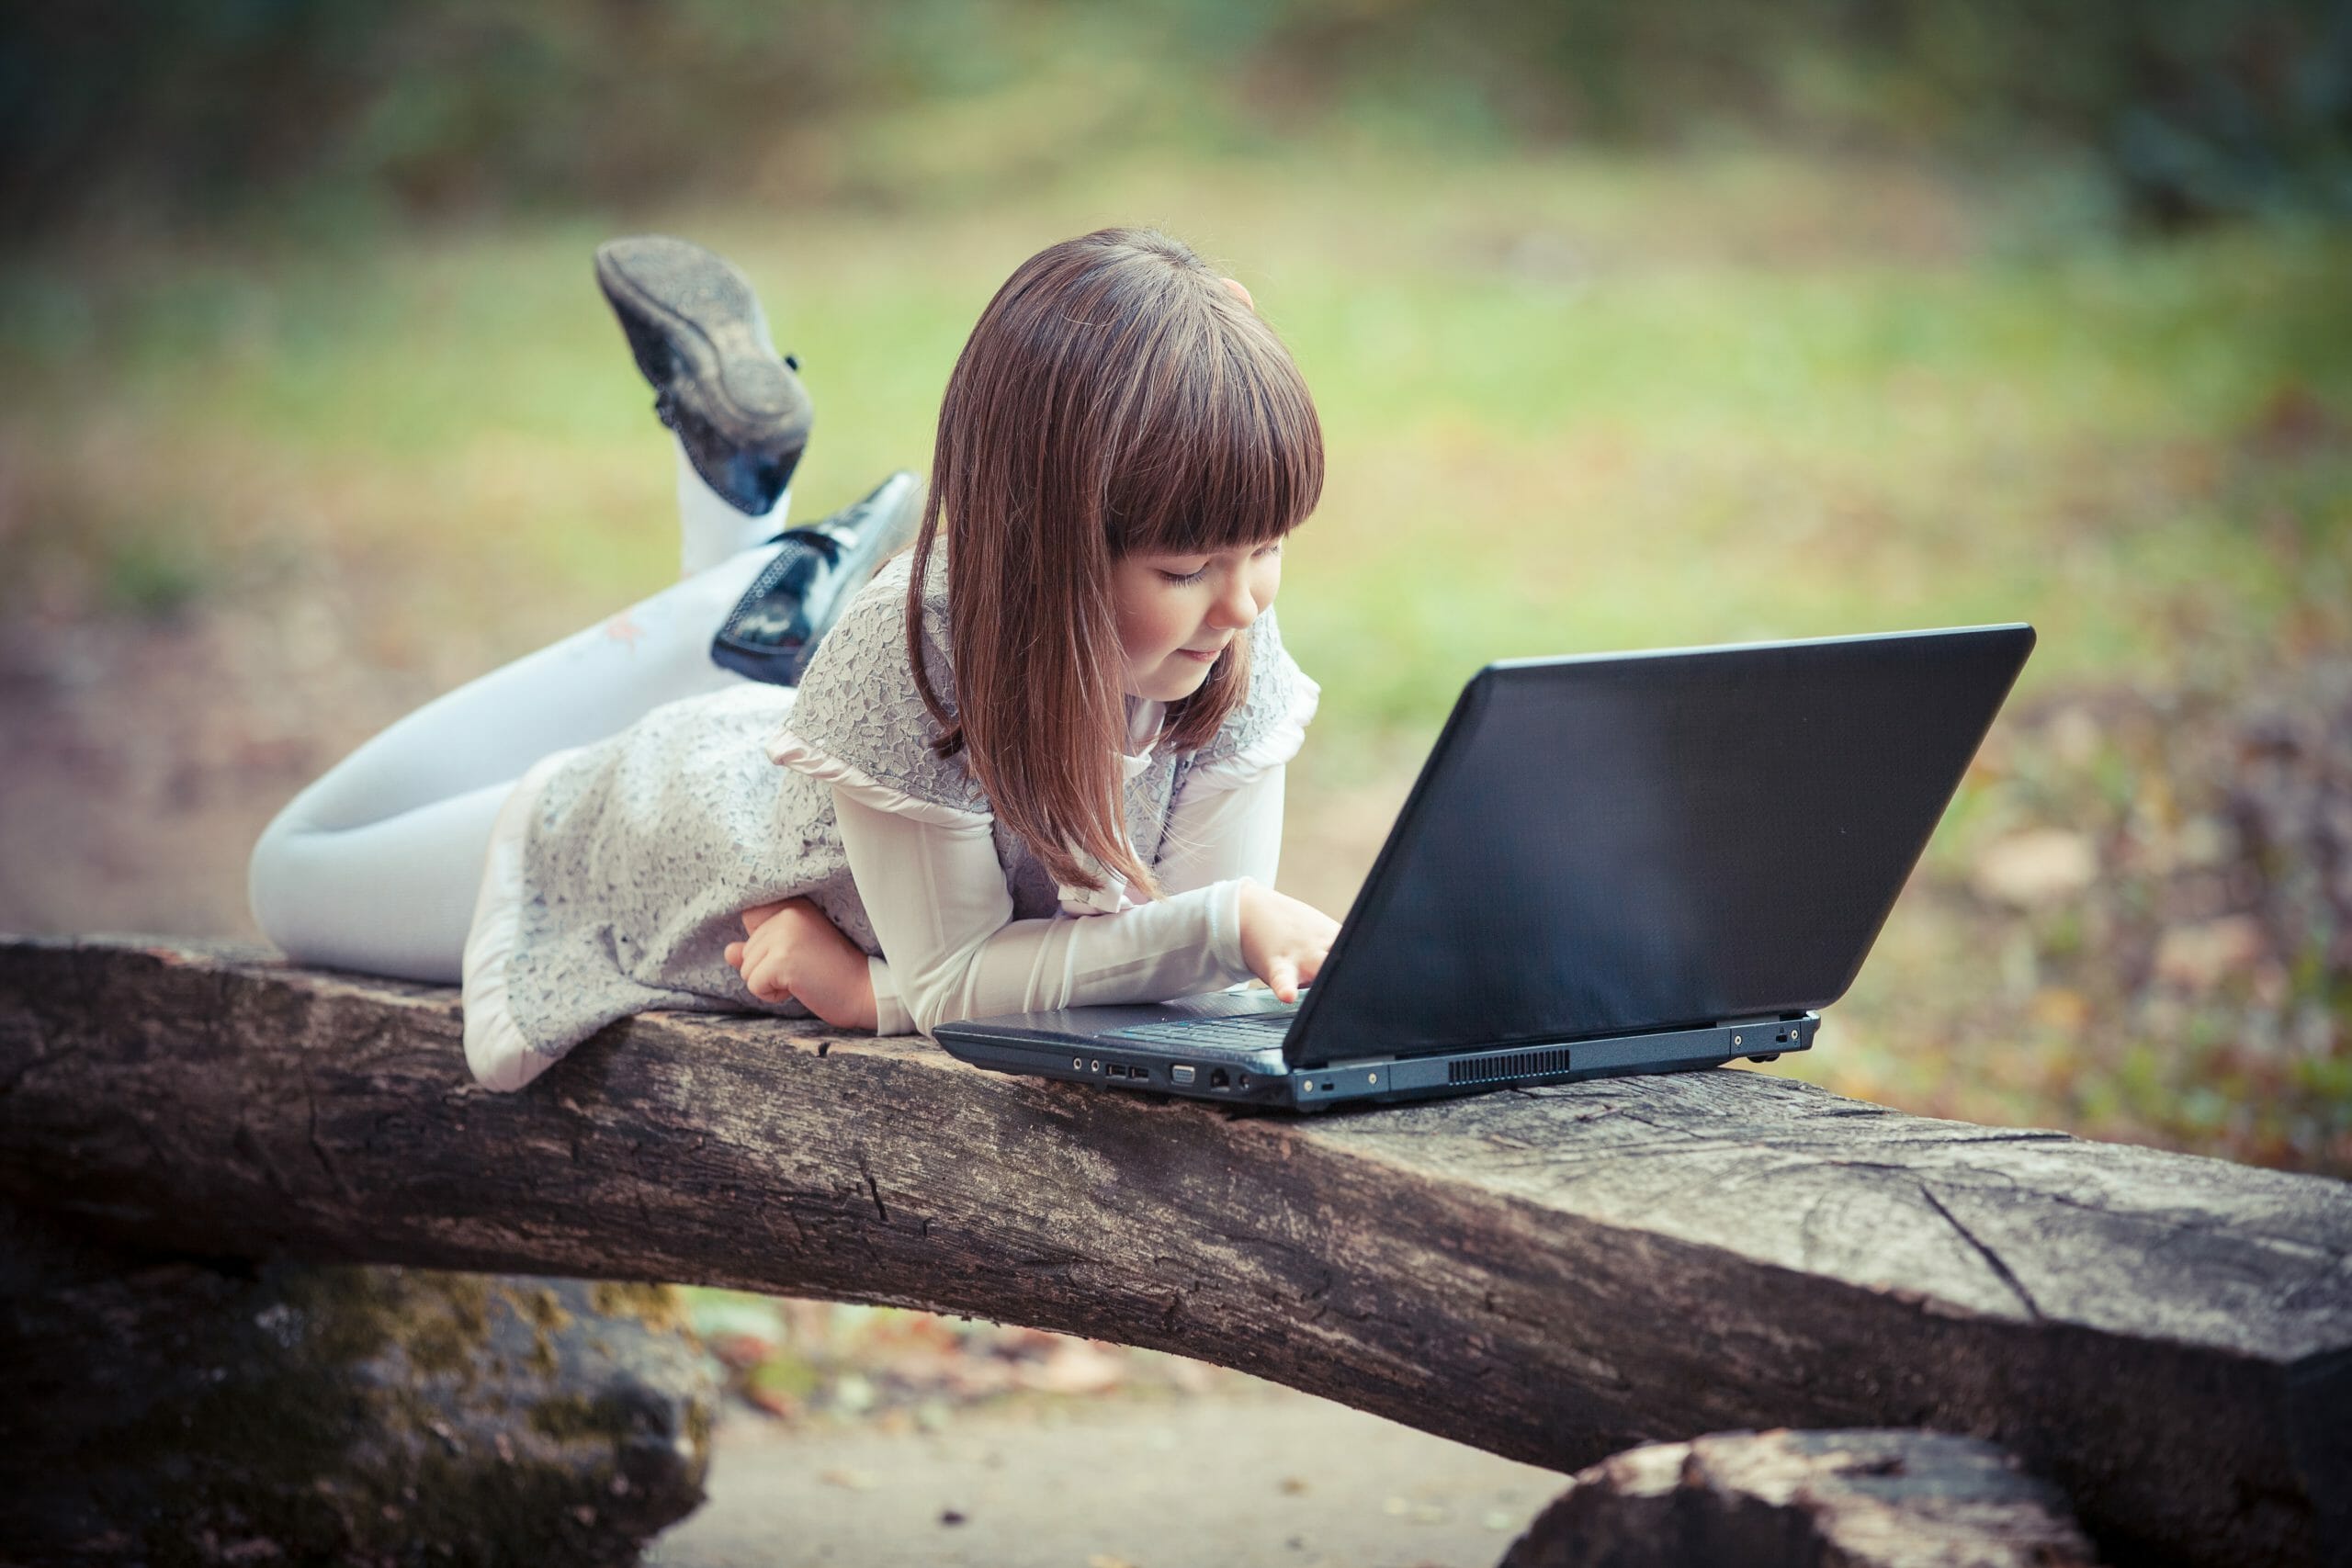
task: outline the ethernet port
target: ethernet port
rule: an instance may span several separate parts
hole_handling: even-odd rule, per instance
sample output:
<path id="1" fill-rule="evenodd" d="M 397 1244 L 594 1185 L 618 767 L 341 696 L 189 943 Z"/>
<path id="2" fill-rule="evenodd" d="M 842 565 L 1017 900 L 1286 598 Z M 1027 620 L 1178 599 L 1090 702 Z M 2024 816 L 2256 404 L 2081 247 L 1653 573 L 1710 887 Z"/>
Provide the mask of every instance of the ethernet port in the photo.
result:
<path id="1" fill-rule="evenodd" d="M 1228 1074 L 1226 1069 L 1220 1067 L 1213 1069 L 1210 1077 L 1210 1087 L 1220 1089 L 1229 1087 Z"/>

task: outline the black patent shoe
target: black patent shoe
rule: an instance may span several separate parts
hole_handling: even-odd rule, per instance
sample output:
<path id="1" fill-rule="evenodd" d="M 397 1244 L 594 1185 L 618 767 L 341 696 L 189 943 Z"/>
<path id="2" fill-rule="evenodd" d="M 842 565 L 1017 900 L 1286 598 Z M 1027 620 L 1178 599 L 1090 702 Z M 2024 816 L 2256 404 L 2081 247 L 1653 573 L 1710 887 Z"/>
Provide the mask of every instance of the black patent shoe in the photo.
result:
<path id="1" fill-rule="evenodd" d="M 714 662 L 751 679 L 787 686 L 797 685 L 810 656 L 855 592 L 868 581 L 884 560 L 914 537 L 921 517 L 923 488 L 911 472 L 896 472 L 868 495 L 814 525 L 791 529 L 777 537 L 782 548 L 729 614 L 710 647 Z"/>
<path id="2" fill-rule="evenodd" d="M 694 468 L 715 492 L 749 515 L 758 516 L 772 509 L 800 459 L 814 418 L 811 404 L 797 376 L 797 360 L 777 356 L 754 292 L 743 275 L 718 254 L 684 240 L 651 234 L 611 241 L 595 251 L 596 279 L 620 321 L 638 367 L 657 392 L 655 410 L 662 423 L 677 433 Z"/>

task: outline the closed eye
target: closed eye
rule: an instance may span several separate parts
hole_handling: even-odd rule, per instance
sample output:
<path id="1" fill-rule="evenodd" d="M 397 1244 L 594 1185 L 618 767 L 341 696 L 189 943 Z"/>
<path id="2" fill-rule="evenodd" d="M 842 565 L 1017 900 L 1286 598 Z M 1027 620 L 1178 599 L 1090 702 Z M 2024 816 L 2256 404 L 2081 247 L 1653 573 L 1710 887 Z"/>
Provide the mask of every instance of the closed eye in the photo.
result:
<path id="1" fill-rule="evenodd" d="M 1214 561 L 1213 558 L 1190 573 L 1182 573 L 1156 568 L 1164 580 L 1173 585 L 1183 586 L 1198 582 L 1204 577 Z M 1283 549 L 1283 540 L 1275 539 L 1255 548 L 1251 553 L 1254 558 L 1279 557 Z"/>

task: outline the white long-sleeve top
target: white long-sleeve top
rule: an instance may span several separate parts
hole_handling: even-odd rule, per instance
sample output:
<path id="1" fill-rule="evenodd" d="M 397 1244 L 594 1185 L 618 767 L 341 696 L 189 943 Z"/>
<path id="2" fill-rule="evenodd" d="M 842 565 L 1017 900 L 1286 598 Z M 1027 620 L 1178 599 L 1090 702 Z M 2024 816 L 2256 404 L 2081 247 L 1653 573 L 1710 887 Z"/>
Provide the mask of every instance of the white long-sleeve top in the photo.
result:
<path id="1" fill-rule="evenodd" d="M 1250 774 L 1204 773 L 1192 777 L 1171 805 L 1167 847 L 1155 871 L 1166 898 L 1153 902 L 1129 887 L 1104 898 L 1064 889 L 1065 915 L 1016 920 L 986 815 L 944 812 L 847 770 L 832 769 L 833 805 L 853 874 L 886 957 L 869 959 L 879 1033 L 929 1032 L 953 1020 L 1208 991 L 1250 977 L 1240 949 L 1238 904 L 1242 879 L 1272 886 L 1279 861 L 1284 788 L 1284 765 L 1277 761 Z M 1158 703 L 1130 704 L 1129 772 L 1143 765 L 1164 709 Z"/>

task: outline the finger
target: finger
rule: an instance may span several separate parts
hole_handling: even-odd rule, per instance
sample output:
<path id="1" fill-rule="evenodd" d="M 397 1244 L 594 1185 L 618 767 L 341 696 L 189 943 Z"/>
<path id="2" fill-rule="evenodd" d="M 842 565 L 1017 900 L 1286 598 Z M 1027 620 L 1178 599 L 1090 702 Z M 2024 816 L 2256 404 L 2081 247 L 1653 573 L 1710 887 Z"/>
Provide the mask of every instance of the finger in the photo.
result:
<path id="1" fill-rule="evenodd" d="M 723 955 L 726 962 L 731 966 L 740 970 L 742 965 L 745 943 L 739 942 L 727 943 Z"/>
<path id="2" fill-rule="evenodd" d="M 743 973 L 746 984 L 754 996 L 763 1000 L 778 1000 L 774 993 L 786 988 L 777 955 L 771 953 L 752 954 Z"/>
<path id="3" fill-rule="evenodd" d="M 762 906 L 758 906 L 742 912 L 741 920 L 747 934 L 754 933 L 763 925 L 788 906 L 791 900 Z"/>
<path id="4" fill-rule="evenodd" d="M 1300 957 L 1295 972 L 1298 984 L 1311 984 L 1318 977 L 1320 966 L 1328 955 L 1328 949 L 1312 949 Z"/>
<path id="5" fill-rule="evenodd" d="M 1296 1000 L 1297 967 L 1289 958 L 1282 957 L 1270 962 L 1265 978 L 1269 986 L 1280 1000 L 1286 1003 Z"/>

